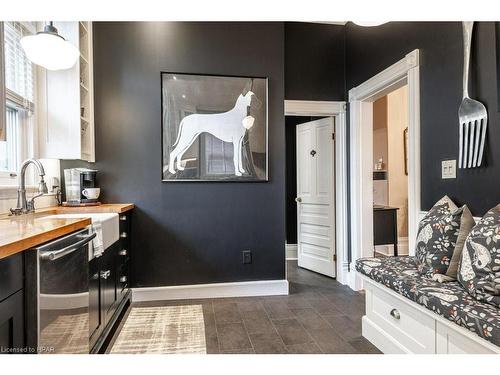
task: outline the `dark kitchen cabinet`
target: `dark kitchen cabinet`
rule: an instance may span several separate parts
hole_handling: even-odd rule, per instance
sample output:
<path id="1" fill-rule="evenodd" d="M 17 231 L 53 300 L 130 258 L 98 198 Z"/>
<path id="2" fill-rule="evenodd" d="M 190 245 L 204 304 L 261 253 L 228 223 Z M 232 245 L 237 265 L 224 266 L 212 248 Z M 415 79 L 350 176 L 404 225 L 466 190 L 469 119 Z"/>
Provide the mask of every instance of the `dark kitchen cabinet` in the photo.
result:
<path id="1" fill-rule="evenodd" d="M 117 254 L 117 250 L 119 246 L 119 241 L 106 250 L 102 258 L 102 265 L 100 273 L 102 302 L 101 310 L 106 324 L 110 321 L 113 314 L 116 308 L 117 296 L 117 287 L 116 283 L 117 273 L 116 260 Z"/>
<path id="2" fill-rule="evenodd" d="M 23 283 L 24 277 L 23 254 L 19 253 L 0 260 L 0 353 L 14 353 L 25 346 L 25 327 L 24 300 Z"/>
<path id="3" fill-rule="evenodd" d="M 89 267 L 90 271 L 89 293 L 90 303 L 89 311 L 90 337 L 90 346 L 93 352 L 100 352 L 103 345 L 109 338 L 109 334 L 115 324 L 125 305 L 126 301 L 130 299 L 129 280 L 130 229 L 130 213 L 120 214 L 120 239 L 104 251 L 103 255 L 90 261 Z"/>
<path id="4" fill-rule="evenodd" d="M 99 258 L 95 258 L 90 261 L 89 266 L 89 330 L 90 335 L 89 335 L 91 343 L 95 342 L 99 334 L 102 324 L 100 308 L 100 275 Z"/>
<path id="5" fill-rule="evenodd" d="M 0 302 L 0 354 L 9 353 L 15 353 L 15 349 L 19 349 L 24 347 L 24 297 L 23 290 L 20 290 L 11 296 Z"/>

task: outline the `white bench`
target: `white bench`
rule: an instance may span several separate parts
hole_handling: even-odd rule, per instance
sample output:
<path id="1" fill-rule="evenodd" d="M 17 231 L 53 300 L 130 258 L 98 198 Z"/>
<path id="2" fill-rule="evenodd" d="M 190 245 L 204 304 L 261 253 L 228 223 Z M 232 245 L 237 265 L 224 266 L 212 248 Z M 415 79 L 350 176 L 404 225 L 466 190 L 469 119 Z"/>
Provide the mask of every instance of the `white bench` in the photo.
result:
<path id="1" fill-rule="evenodd" d="M 357 275 L 363 279 L 366 296 L 366 313 L 362 319 L 362 335 L 385 354 L 398 354 L 402 353 L 417 354 L 500 354 L 500 348 L 462 327 L 402 296 L 381 284 L 359 273 Z"/>

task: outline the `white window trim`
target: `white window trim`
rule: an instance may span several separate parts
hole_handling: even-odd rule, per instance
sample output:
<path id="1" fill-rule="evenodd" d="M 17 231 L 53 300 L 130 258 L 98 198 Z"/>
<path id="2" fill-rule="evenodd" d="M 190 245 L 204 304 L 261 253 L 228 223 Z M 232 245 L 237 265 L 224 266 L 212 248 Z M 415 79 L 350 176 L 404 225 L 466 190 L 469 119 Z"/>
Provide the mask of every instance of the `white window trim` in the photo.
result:
<path id="1" fill-rule="evenodd" d="M 38 151 L 37 144 L 37 111 L 33 108 L 32 115 L 32 120 L 27 122 L 28 127 L 22 127 L 19 139 L 26 140 L 19 145 L 18 164 L 29 158 L 37 156 Z M 3 22 L 0 22 L 0 76 L 0 111 L 1 121 L 5 122 L 5 112 L 7 94 L 7 90 L 5 86 L 4 45 Z M 0 199 L 5 197 L 6 193 L 10 197 L 12 190 L 16 191 L 18 184 L 18 170 L 14 171 L 0 171 L 0 191 L 5 191 L 5 193 L 0 193 Z M 35 107 L 38 100 L 37 82 L 38 68 L 35 64 L 33 68 L 33 76 L 34 103 L 30 103 L 30 107 Z M 28 172 L 27 179 L 27 183 L 30 188 L 34 184 L 34 177 L 33 173 Z M 36 31 L 31 23 L 21 22 L 22 25 L 32 32 Z M 16 168 L 19 169 L 20 165 Z"/>

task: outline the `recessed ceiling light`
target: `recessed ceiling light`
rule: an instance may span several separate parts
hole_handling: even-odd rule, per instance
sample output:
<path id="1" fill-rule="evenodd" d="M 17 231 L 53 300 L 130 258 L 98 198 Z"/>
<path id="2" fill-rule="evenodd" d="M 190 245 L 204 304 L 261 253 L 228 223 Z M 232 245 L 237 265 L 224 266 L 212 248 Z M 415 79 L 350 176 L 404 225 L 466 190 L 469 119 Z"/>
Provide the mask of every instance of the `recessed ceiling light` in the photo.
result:
<path id="1" fill-rule="evenodd" d="M 175 76 L 172 77 L 174 78 L 172 79 L 177 80 L 177 77 Z"/>
<path id="2" fill-rule="evenodd" d="M 351 21 L 355 24 L 359 26 L 368 27 L 372 27 L 379 26 L 383 24 L 387 23 L 387 21 Z"/>
<path id="3" fill-rule="evenodd" d="M 182 98 L 185 99 L 186 97 L 186 95 L 184 94 L 182 94 Z"/>

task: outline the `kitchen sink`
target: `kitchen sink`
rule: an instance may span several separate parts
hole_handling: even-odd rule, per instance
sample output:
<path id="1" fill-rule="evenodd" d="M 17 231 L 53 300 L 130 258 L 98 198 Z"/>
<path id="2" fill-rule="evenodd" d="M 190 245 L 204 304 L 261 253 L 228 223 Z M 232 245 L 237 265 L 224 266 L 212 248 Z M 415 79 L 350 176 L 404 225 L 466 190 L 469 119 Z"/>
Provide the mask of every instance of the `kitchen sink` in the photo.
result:
<path id="1" fill-rule="evenodd" d="M 70 214 L 54 214 L 41 217 L 40 219 L 55 219 L 84 218 L 90 218 L 92 223 L 93 230 L 96 231 L 99 238 L 94 241 L 94 252 L 100 252 L 106 249 L 119 239 L 119 216 L 115 213 L 74 213 Z M 100 249 L 102 244 L 102 250 L 96 249 L 96 244 Z M 93 258 L 93 254 L 91 254 L 90 258 Z"/>

